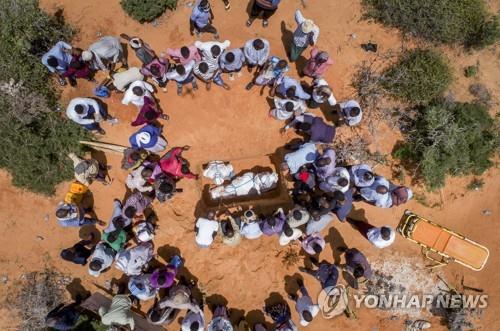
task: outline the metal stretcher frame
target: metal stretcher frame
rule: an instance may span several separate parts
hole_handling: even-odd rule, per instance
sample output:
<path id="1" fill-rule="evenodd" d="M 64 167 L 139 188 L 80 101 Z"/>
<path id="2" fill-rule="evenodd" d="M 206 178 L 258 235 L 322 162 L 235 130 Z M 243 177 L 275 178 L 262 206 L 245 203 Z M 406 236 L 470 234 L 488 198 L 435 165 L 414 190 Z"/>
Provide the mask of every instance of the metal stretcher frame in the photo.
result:
<path id="1" fill-rule="evenodd" d="M 436 263 L 431 268 L 441 267 L 452 262 L 456 262 L 473 270 L 478 271 L 482 270 L 488 259 L 489 255 L 489 250 L 485 247 L 451 230 L 415 214 L 406 209 L 396 230 L 407 239 L 418 244 L 422 247 L 422 254 L 428 259 Z M 438 255 L 440 259 L 431 256 L 430 254 Z"/>

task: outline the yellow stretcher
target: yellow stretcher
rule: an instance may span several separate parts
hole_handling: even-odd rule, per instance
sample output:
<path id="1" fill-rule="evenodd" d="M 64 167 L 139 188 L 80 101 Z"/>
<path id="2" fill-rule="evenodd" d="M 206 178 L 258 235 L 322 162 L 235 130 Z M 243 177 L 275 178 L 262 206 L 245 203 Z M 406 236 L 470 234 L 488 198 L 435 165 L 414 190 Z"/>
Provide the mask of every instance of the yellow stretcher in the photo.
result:
<path id="1" fill-rule="evenodd" d="M 451 230 L 426 219 L 416 215 L 410 211 L 406 210 L 396 230 L 405 238 L 418 244 L 422 247 L 422 254 L 428 259 L 436 263 L 430 268 L 440 267 L 448 264 L 451 262 L 456 262 L 476 271 L 480 271 L 486 263 L 489 256 L 489 250 L 485 247 Z"/>

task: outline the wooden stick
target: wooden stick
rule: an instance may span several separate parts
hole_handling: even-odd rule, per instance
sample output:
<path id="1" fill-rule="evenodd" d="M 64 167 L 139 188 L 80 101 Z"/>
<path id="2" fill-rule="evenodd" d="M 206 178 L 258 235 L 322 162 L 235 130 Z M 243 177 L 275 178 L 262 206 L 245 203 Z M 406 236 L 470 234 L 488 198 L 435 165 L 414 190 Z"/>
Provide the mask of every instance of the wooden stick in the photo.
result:
<path id="1" fill-rule="evenodd" d="M 89 146 L 96 148 L 103 149 L 116 152 L 119 153 L 123 153 L 124 151 L 127 147 L 119 145 L 107 143 L 98 142 L 90 141 L 80 141 L 81 144 Z"/>

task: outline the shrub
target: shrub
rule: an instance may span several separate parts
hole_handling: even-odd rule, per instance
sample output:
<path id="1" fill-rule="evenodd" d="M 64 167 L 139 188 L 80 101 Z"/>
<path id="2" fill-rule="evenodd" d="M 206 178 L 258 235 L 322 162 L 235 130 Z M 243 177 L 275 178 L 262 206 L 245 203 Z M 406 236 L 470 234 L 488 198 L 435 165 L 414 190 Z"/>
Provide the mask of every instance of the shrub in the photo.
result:
<path id="1" fill-rule="evenodd" d="M 385 70 L 381 84 L 391 95 L 415 104 L 425 104 L 439 96 L 446 90 L 452 81 L 452 72 L 449 66 L 441 55 L 431 50 L 415 49 L 406 52 L 401 56 L 398 62 Z"/>
<path id="2" fill-rule="evenodd" d="M 141 23 L 153 21 L 156 18 L 160 16 L 168 9 L 172 10 L 176 8 L 178 0 L 122 0 L 121 3 L 122 8 L 133 18 Z"/>
<path id="3" fill-rule="evenodd" d="M 476 76 L 478 72 L 478 65 L 472 65 L 474 66 L 469 66 L 464 69 L 464 76 L 468 78 Z"/>
<path id="4" fill-rule="evenodd" d="M 464 103 L 446 103 L 440 100 L 424 108 L 408 132 L 405 144 L 392 154 L 396 157 L 403 158 L 416 168 L 427 186 L 431 189 L 441 188 L 444 184 L 446 175 L 456 176 L 469 174 L 480 175 L 488 168 L 492 166 L 490 159 L 494 153 L 497 140 L 494 130 L 494 122 L 484 105 Z"/>
<path id="5" fill-rule="evenodd" d="M 435 42 L 452 44 L 457 43 L 467 47 L 480 48 L 493 44 L 500 37 L 500 29 L 498 17 L 489 15 L 482 0 L 418 0 L 363 0 L 366 16 L 388 26 L 399 28 L 403 33 L 410 34 Z"/>
<path id="6" fill-rule="evenodd" d="M 32 91 L 36 91 L 46 98 L 51 106 L 55 104 L 57 97 L 52 85 L 48 84 L 49 74 L 47 70 L 41 63 L 41 56 L 59 40 L 70 40 L 74 32 L 71 27 L 65 24 L 62 11 L 58 11 L 55 16 L 51 16 L 40 10 L 37 0 L 5 0 L 0 2 L 0 50 L 0 81 L 9 82 L 12 78 L 16 82 L 22 82 L 25 87 Z"/>
<path id="7" fill-rule="evenodd" d="M 37 272 L 33 272 L 25 275 L 23 281 L 15 285 L 18 290 L 7 297 L 8 307 L 19 312 L 19 330 L 46 330 L 45 318 L 49 312 L 63 302 L 64 298 L 64 291 L 61 284 L 62 275 L 52 269 L 46 268 L 45 270 Z"/>
<path id="8" fill-rule="evenodd" d="M 75 152 L 79 150 L 78 141 L 85 137 L 85 133 L 75 124 L 63 118 L 53 110 L 57 102 L 57 93 L 51 84 L 48 72 L 40 61 L 40 56 L 61 39 L 69 40 L 73 31 L 63 21 L 62 16 L 54 17 L 48 15 L 39 9 L 37 0 L 6 0 L 0 2 L 0 84 L 0 132 L 2 132 L 2 142 L 0 146 L 0 167 L 8 170 L 12 175 L 14 185 L 27 188 L 36 192 L 48 194 L 53 193 L 55 185 L 72 177 L 72 165 L 65 155 L 71 151 Z"/>

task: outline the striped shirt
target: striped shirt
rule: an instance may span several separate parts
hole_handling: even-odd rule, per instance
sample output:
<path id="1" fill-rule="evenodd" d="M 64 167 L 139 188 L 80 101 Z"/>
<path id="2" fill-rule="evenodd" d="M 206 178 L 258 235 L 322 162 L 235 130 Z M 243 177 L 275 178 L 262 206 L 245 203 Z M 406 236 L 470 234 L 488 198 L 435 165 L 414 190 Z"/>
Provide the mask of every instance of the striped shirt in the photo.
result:
<path id="1" fill-rule="evenodd" d="M 222 69 L 226 72 L 232 72 L 237 71 L 241 69 L 245 61 L 245 56 L 240 48 L 230 50 L 226 51 L 220 56 L 219 61 L 221 69 Z M 227 62 L 225 58 L 228 53 L 233 53 L 235 57 L 233 62 L 231 63 Z"/>
<path id="2" fill-rule="evenodd" d="M 244 48 L 244 52 L 247 62 L 251 65 L 256 65 L 263 66 L 267 60 L 269 56 L 270 52 L 270 48 L 269 43 L 266 39 L 260 39 L 263 41 L 264 45 L 263 49 L 259 50 L 256 50 L 253 45 L 255 38 L 246 42 Z"/>
<path id="3" fill-rule="evenodd" d="M 297 47 L 301 47 L 305 48 L 311 43 L 316 45 L 319 36 L 320 30 L 316 25 L 312 32 L 307 34 L 302 31 L 302 25 L 306 19 L 305 19 L 300 10 L 297 10 L 295 14 L 295 19 L 298 26 L 293 35 L 293 42 Z"/>

